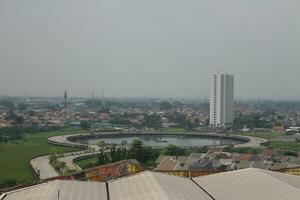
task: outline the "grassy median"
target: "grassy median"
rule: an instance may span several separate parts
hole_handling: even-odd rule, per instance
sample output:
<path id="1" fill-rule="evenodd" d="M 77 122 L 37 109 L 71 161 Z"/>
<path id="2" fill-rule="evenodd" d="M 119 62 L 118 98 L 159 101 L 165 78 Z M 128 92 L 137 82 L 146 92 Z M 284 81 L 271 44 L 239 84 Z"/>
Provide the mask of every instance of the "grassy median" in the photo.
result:
<path id="1" fill-rule="evenodd" d="M 76 163 L 80 168 L 84 169 L 92 167 L 96 164 L 98 160 L 97 156 L 93 156 L 95 157 L 92 157 L 85 159 L 77 161 Z"/>

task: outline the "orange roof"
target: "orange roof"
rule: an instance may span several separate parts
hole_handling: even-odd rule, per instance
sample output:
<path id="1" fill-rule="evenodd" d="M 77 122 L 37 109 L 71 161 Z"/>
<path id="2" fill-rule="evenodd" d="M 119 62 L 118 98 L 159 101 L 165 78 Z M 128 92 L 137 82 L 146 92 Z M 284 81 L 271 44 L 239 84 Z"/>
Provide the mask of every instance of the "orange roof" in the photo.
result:
<path id="1" fill-rule="evenodd" d="M 248 161 L 252 159 L 251 158 L 254 156 L 251 154 L 237 154 L 239 155 L 235 156 L 235 160 L 244 160 Z"/>
<path id="2" fill-rule="evenodd" d="M 262 153 L 263 156 L 266 157 L 271 157 L 273 155 L 274 151 L 275 150 L 269 149 L 264 149 Z"/>
<path id="3" fill-rule="evenodd" d="M 223 150 L 223 147 L 213 147 L 209 149 L 209 153 L 220 152 L 224 151 Z"/>

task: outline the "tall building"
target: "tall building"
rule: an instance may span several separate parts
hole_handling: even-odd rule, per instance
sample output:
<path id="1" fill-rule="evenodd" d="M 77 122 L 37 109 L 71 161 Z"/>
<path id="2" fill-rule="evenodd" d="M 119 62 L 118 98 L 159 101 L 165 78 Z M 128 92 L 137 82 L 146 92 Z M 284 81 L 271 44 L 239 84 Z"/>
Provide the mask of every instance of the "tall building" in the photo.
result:
<path id="1" fill-rule="evenodd" d="M 211 126 L 220 127 L 224 127 L 229 125 L 232 124 L 233 120 L 233 115 L 234 83 L 234 79 L 233 75 L 230 75 L 223 72 L 219 72 L 212 74 L 210 78 L 210 124 Z"/>

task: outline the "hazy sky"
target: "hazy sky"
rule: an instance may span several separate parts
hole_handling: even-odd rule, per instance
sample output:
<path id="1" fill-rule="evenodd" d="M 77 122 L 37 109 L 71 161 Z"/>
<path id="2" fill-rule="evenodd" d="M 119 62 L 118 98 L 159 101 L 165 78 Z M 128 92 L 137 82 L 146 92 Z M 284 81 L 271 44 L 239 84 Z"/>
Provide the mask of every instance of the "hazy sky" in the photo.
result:
<path id="1" fill-rule="evenodd" d="M 235 98 L 253 98 L 300 99 L 300 0 L 294 0 L 0 0 L 0 94 L 9 95 L 63 96 L 63 88 L 67 88 L 70 96 L 90 96 L 93 90 L 96 96 L 102 96 L 102 92 L 109 97 L 166 97 L 203 98 L 208 90 L 209 74 L 221 69 L 235 75 Z"/>

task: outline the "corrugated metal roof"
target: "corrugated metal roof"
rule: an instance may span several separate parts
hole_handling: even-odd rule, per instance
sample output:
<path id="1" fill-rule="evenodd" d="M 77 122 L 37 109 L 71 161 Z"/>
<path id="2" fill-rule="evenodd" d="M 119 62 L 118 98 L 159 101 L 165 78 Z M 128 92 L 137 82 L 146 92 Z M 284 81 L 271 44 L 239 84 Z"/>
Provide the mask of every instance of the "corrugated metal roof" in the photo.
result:
<path id="1" fill-rule="evenodd" d="M 300 199 L 300 192 L 299 188 L 294 185 L 299 185 L 300 177 L 282 174 L 274 172 L 251 168 L 243 170 L 221 173 L 204 177 L 199 177 L 192 179 L 202 187 L 211 195 L 218 200 L 286 200 L 296 200 Z"/>
<path id="2" fill-rule="evenodd" d="M 106 187 L 105 183 L 95 182 L 66 181 L 57 180 L 27 188 L 15 191 L 8 193 L 4 200 L 62 200 L 106 200 L 107 198 Z"/>
<path id="3" fill-rule="evenodd" d="M 258 170 L 262 173 L 264 173 L 275 178 L 279 179 L 279 180 L 295 187 L 299 189 L 300 189 L 300 177 L 295 176 L 287 174 L 280 173 L 266 170 Z M 300 195 L 299 198 L 300 200 Z"/>
<path id="4" fill-rule="evenodd" d="M 211 200 L 211 198 L 202 190 L 197 185 L 187 178 L 177 177 L 159 173 L 149 172 L 142 172 L 142 173 L 129 177 L 123 178 L 109 182 L 109 187 L 110 199 L 113 200 L 171 200 Z"/>
<path id="5" fill-rule="evenodd" d="M 172 176 L 160 173 L 150 172 L 143 172 L 127 177 L 117 179 L 108 182 L 110 200 L 213 200 L 284 200 L 296 200 L 300 199 L 300 177 L 263 170 L 251 168 L 248 169 L 222 173 L 201 177 L 194 178 L 193 181 L 187 178 Z M 96 182 L 64 181 L 57 180 L 50 182 L 19 190 L 7 193 L 3 200 L 97 200 L 103 200 L 107 199 L 106 183 Z"/>

